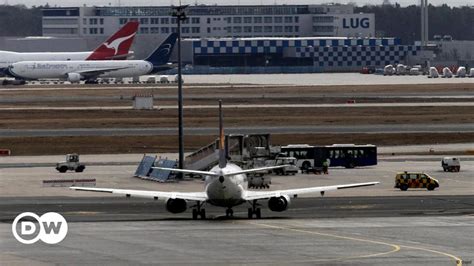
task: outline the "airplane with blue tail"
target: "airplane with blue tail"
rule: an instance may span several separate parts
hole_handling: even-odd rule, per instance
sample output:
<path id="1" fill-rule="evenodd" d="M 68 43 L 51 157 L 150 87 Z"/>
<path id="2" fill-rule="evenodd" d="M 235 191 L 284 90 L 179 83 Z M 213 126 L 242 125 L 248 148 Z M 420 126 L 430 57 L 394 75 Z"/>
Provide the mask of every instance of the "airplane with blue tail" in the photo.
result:
<path id="1" fill-rule="evenodd" d="M 114 78 L 135 77 L 145 75 L 149 75 L 174 68 L 176 66 L 169 62 L 172 51 L 177 39 L 177 33 L 171 33 L 145 60 L 108 60 L 92 61 L 88 60 L 76 61 L 25 61 L 11 64 L 6 71 L 8 75 L 21 80 L 38 80 L 55 79 L 66 80 L 72 83 L 77 83 L 83 80 L 88 81 L 92 81 L 98 78 Z"/>

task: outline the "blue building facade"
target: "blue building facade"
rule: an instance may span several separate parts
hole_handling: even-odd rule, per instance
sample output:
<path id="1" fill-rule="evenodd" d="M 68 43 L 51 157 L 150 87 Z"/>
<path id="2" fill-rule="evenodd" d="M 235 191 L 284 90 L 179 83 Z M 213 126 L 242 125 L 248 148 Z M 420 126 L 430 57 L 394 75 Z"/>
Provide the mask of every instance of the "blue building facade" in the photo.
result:
<path id="1" fill-rule="evenodd" d="M 348 38 L 325 38 L 316 37 L 312 38 L 254 38 L 232 39 L 210 39 L 192 40 L 194 66 L 198 68 L 201 66 L 225 68 L 238 68 L 242 69 L 249 68 L 259 69 L 263 68 L 276 69 L 281 72 L 285 67 L 290 72 L 300 72 L 295 69 L 301 69 L 301 72 L 323 72 L 358 71 L 365 66 L 378 67 L 383 67 L 388 64 L 404 63 L 408 56 L 416 56 L 421 49 L 415 45 L 401 45 L 400 39 L 394 38 L 366 38 L 362 39 Z"/>

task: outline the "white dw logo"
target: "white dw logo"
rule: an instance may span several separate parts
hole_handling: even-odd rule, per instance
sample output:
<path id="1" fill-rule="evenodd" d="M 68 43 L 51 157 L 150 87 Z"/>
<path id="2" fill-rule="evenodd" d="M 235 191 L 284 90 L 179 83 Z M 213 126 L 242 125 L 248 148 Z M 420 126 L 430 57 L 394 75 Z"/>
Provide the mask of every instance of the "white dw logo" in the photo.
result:
<path id="1" fill-rule="evenodd" d="M 12 227 L 12 232 L 15 238 L 20 242 L 24 244 L 32 244 L 40 240 L 48 244 L 56 244 L 62 241 L 66 237 L 68 230 L 68 226 L 64 217 L 58 213 L 52 212 L 45 213 L 41 217 L 31 212 L 26 212 L 18 215 L 13 222 Z"/>

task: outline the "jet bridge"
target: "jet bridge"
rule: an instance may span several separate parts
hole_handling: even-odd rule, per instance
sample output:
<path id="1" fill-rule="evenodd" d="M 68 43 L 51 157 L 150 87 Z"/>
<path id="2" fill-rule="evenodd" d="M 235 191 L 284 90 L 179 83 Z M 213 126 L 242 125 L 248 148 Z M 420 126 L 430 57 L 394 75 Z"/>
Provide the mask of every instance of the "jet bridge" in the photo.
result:
<path id="1" fill-rule="evenodd" d="M 225 146 L 226 155 L 228 160 L 239 165 L 245 169 L 253 167 L 256 159 L 263 160 L 270 157 L 270 134 L 264 134 L 242 135 L 230 134 L 232 135 L 226 135 Z M 218 163 L 218 138 L 216 140 L 189 155 L 185 159 L 185 163 L 186 169 L 199 170 L 208 170 Z"/>

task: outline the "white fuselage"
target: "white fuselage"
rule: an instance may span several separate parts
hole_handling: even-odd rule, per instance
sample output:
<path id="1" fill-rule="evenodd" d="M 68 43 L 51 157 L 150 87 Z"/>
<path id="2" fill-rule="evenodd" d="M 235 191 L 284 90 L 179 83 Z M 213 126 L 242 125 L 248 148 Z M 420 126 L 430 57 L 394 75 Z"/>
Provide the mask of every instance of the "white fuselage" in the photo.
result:
<path id="1" fill-rule="evenodd" d="M 24 61 L 70 61 L 85 60 L 93 53 L 91 52 L 36 52 L 32 53 L 32 52 L 23 53 L 7 51 L 0 51 L 0 68 L 8 68 L 11 64 Z"/>
<path id="2" fill-rule="evenodd" d="M 223 177 L 222 175 L 228 173 L 237 172 L 243 170 L 238 166 L 228 162 L 225 168 L 220 168 L 218 165 L 212 168 L 210 171 L 220 175 L 219 177 L 207 176 L 205 180 L 206 187 L 205 190 L 207 194 L 208 198 L 208 202 L 213 205 L 223 207 L 231 207 L 239 205 L 245 202 L 243 199 L 243 194 L 247 185 L 247 179 L 245 174 L 241 174 Z"/>
<path id="3" fill-rule="evenodd" d="M 44 62 L 28 61 L 15 63 L 10 66 L 9 72 L 15 76 L 24 79 L 63 79 L 67 78 L 68 74 L 76 73 L 87 78 L 87 74 L 96 72 L 100 74 L 95 77 L 131 77 L 145 75 L 149 73 L 153 70 L 153 65 L 149 62 L 142 60 L 103 60 L 101 61 L 42 61 Z M 99 73 L 104 70 L 108 70 L 101 74 Z"/>

